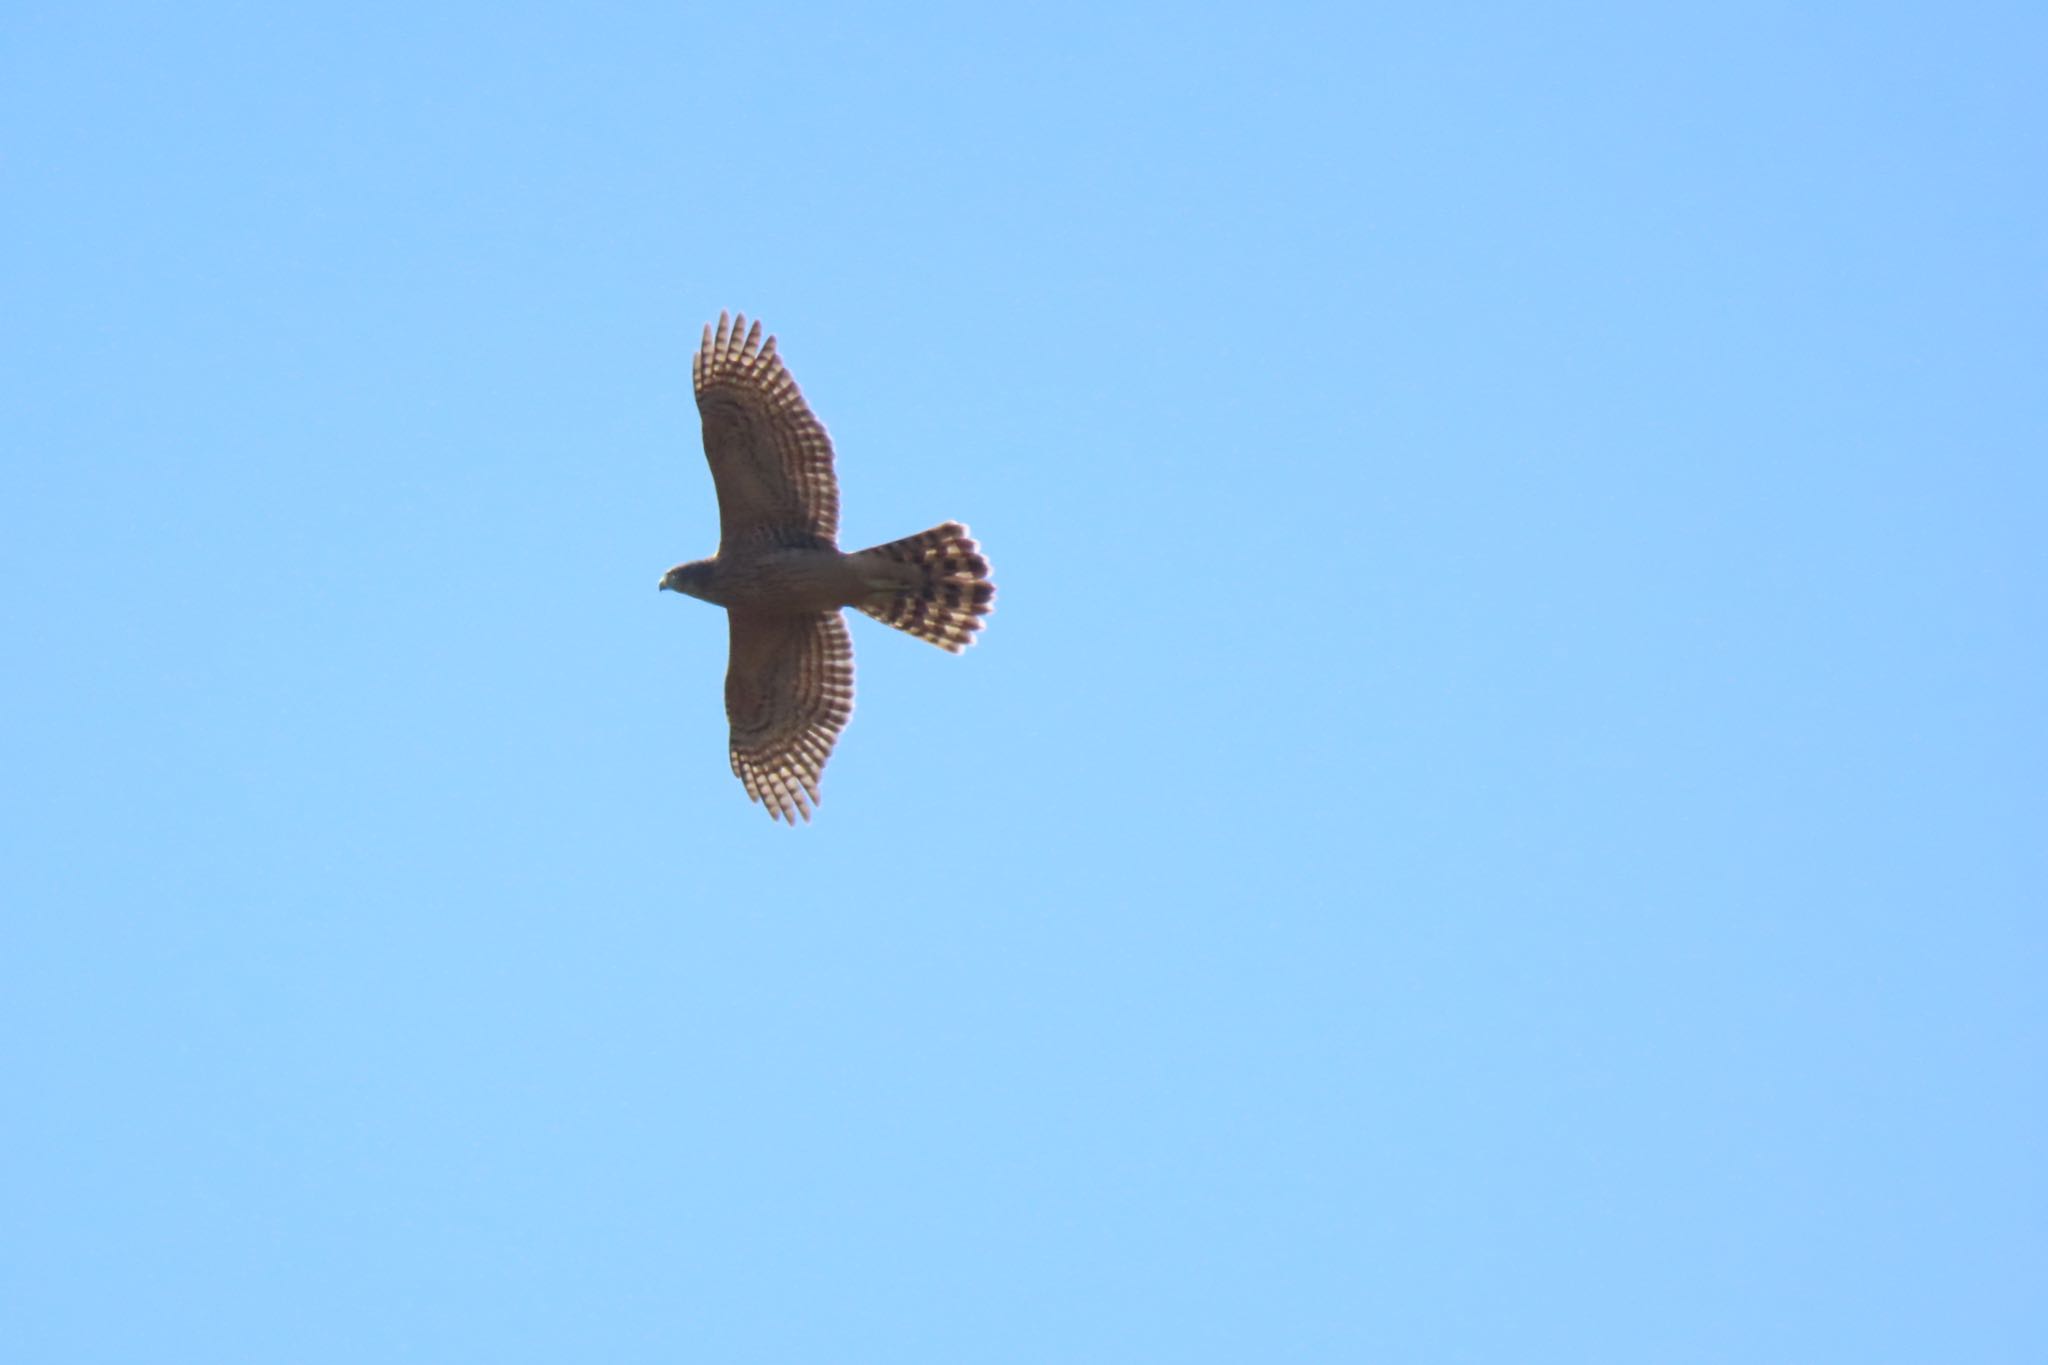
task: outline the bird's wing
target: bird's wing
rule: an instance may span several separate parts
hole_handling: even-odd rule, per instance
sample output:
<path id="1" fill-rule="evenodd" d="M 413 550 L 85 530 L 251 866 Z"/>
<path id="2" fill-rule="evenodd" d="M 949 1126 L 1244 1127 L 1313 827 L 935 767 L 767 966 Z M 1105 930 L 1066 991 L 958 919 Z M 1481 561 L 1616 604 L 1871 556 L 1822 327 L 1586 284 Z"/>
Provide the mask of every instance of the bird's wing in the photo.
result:
<path id="1" fill-rule="evenodd" d="M 730 654 L 726 686 L 732 767 L 751 799 L 764 803 L 770 814 L 794 824 L 799 814 L 807 821 L 819 800 L 820 775 L 852 711 L 853 661 L 848 632 L 838 610 L 814 614 L 777 614 L 734 608 L 729 610 Z"/>
<path id="2" fill-rule="evenodd" d="M 832 447 L 824 427 L 810 411 L 776 351 L 775 338 L 763 340 L 761 324 L 721 313 L 715 332 L 708 323 L 693 362 L 693 384 L 701 416 L 704 445 L 715 484 L 721 519 L 721 555 L 737 548 L 768 545 L 836 548 L 838 497 Z"/>

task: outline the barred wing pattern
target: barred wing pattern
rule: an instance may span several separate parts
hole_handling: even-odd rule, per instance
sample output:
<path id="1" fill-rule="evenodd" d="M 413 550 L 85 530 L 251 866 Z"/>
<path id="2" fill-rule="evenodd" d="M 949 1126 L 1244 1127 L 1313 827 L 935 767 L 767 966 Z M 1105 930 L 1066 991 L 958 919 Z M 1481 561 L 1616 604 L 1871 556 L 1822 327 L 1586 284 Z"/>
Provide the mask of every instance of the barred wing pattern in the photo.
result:
<path id="1" fill-rule="evenodd" d="M 774 337 L 763 339 L 761 323 L 721 313 L 715 332 L 708 323 L 692 367 L 706 453 L 715 484 L 721 519 L 721 556 L 739 548 L 768 545 L 836 548 L 838 495 L 831 442 L 777 354 Z"/>
<path id="2" fill-rule="evenodd" d="M 800 815 L 806 822 L 820 801 L 819 780 L 836 741 L 852 713 L 853 661 L 849 636 L 840 612 L 786 614 L 730 609 L 730 653 L 726 687 L 732 769 L 752 799 L 764 804 L 771 815 L 794 824 Z"/>

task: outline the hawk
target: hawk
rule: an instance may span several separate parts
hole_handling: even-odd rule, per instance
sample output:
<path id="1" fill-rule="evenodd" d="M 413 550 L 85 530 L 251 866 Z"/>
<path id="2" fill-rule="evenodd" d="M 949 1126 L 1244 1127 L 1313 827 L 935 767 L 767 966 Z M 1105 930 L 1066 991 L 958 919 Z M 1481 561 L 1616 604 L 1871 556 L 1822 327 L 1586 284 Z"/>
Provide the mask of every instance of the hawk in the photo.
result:
<path id="1" fill-rule="evenodd" d="M 837 549 L 838 493 L 832 445 L 759 323 L 721 313 L 715 329 L 707 325 L 691 370 L 720 516 L 720 543 L 715 556 L 669 568 L 658 585 L 726 608 L 730 635 L 725 692 L 732 768 L 750 798 L 792 825 L 820 803 L 820 775 L 852 711 L 854 661 L 841 609 L 848 606 L 953 653 L 965 649 L 994 605 L 989 565 L 964 525 L 949 521 L 915 535 L 849 554 Z"/>

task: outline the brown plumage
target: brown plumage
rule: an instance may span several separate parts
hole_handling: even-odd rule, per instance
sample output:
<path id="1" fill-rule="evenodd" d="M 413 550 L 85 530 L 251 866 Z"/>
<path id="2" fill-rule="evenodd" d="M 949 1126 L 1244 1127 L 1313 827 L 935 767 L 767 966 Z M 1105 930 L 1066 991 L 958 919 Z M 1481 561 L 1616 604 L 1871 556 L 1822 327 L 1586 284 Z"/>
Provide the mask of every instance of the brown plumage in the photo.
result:
<path id="1" fill-rule="evenodd" d="M 982 623 L 980 617 L 992 609 L 994 586 L 988 579 L 989 565 L 964 525 L 951 521 L 932 529 L 864 551 L 863 556 L 905 566 L 915 574 L 914 586 L 853 604 L 865 614 L 955 653 L 965 649 Z"/>
<path id="2" fill-rule="evenodd" d="M 715 331 L 707 324 L 692 374 L 722 523 L 718 554 L 669 569 L 659 585 L 723 606 L 729 614 L 730 646 L 726 691 L 732 768 L 750 796 L 784 821 L 808 820 L 819 799 L 821 773 L 853 709 L 852 650 L 840 609 L 849 606 L 955 653 L 965 648 L 994 604 L 988 564 L 963 524 L 952 523 L 849 555 L 837 550 L 838 494 L 831 443 L 758 323 L 721 314 Z"/>

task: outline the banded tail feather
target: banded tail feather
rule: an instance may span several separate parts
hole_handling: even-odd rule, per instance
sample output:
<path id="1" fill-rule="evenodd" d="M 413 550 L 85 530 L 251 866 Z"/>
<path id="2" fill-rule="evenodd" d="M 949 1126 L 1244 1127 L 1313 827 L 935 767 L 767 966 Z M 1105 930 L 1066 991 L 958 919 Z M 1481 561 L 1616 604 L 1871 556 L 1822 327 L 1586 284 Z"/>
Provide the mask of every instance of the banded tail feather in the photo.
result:
<path id="1" fill-rule="evenodd" d="M 992 611 L 995 591 L 988 562 L 962 523 L 948 522 L 923 532 L 859 552 L 874 589 L 866 600 L 854 604 L 865 614 L 954 653 L 965 649 L 982 625 L 980 618 Z"/>

